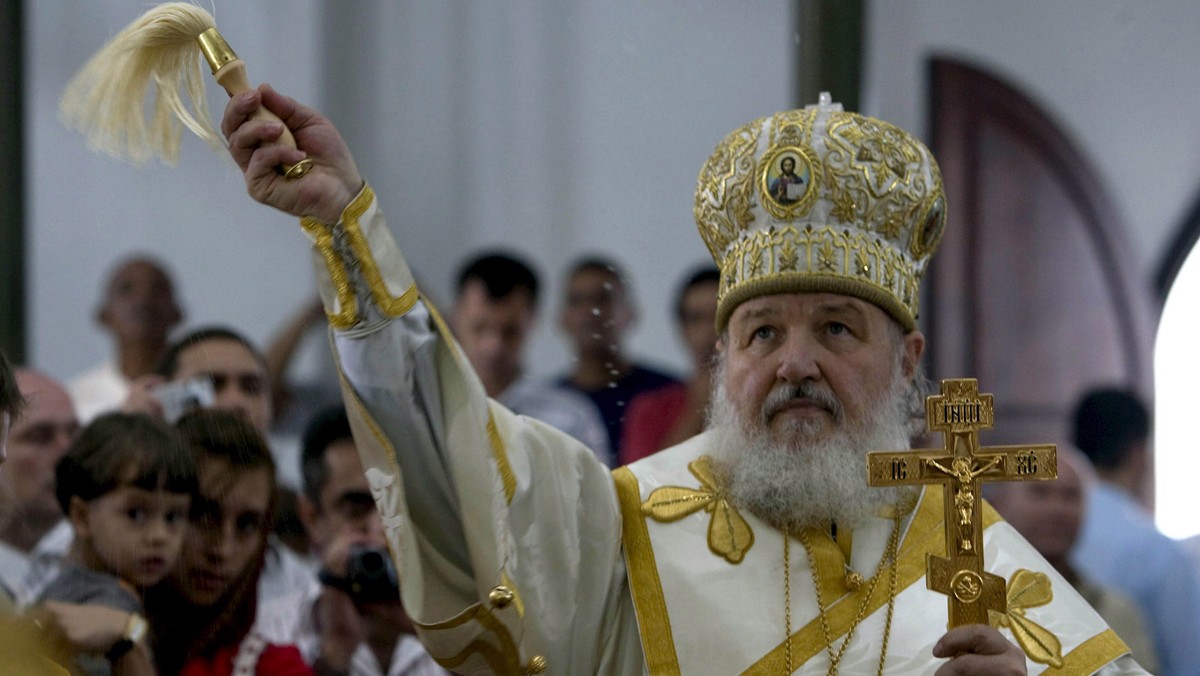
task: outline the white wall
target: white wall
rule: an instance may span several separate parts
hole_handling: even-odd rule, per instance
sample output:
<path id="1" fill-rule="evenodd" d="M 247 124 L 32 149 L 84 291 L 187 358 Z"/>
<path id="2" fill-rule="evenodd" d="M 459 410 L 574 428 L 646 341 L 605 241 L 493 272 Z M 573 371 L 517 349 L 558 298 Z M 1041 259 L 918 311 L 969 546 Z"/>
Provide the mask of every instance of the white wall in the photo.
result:
<path id="1" fill-rule="evenodd" d="M 543 374 L 563 369 L 568 356 L 551 322 L 562 268 L 577 254 L 599 249 L 631 268 L 644 317 L 632 343 L 634 351 L 671 366 L 685 368 L 667 310 L 683 271 L 708 258 L 692 223 L 692 194 L 699 167 L 724 134 L 754 117 L 790 107 L 794 42 L 790 4 L 778 1 L 611 0 L 519 1 L 502 3 L 276 0 L 218 4 L 216 24 L 247 63 L 252 81 L 262 80 L 325 111 L 342 127 L 422 282 L 439 298 L 449 298 L 450 279 L 463 256 L 482 246 L 503 245 L 534 258 L 548 287 L 532 368 Z M 178 168 L 134 167 L 88 152 L 82 137 L 57 122 L 57 97 L 70 75 L 108 38 L 147 7 L 141 0 L 76 1 L 43 0 L 27 4 L 29 306 L 32 362 L 64 378 L 105 357 L 109 347 L 90 319 L 108 265 L 126 252 L 146 250 L 163 257 L 173 269 L 188 309 L 188 324 L 227 322 L 263 342 L 284 317 L 313 293 L 305 241 L 292 221 L 250 201 L 232 164 L 187 137 Z M 213 84 L 210 108 L 219 116 L 224 97 Z"/>

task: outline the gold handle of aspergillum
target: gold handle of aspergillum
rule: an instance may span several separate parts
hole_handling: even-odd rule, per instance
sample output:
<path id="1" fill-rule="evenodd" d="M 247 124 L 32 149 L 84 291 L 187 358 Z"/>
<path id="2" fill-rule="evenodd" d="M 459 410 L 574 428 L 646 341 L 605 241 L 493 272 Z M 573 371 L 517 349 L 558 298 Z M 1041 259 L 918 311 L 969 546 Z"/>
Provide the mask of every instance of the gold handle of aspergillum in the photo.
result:
<path id="1" fill-rule="evenodd" d="M 212 71 L 214 78 L 227 92 L 231 97 L 251 89 L 243 62 L 215 28 L 210 28 L 200 34 L 197 39 L 202 52 Z M 314 164 L 312 159 L 307 158 L 293 165 L 279 167 L 280 172 L 289 180 L 297 179 L 307 174 Z M 283 123 L 282 120 L 261 105 L 251 118 Z M 290 131 L 283 124 L 283 132 L 278 141 L 295 149 L 296 143 Z"/>

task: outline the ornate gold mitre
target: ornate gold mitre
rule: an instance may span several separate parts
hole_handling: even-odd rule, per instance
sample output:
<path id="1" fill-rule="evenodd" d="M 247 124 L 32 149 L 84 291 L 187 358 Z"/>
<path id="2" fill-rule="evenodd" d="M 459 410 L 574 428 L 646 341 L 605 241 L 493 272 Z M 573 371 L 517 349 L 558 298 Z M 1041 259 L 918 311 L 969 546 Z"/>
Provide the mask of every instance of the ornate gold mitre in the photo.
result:
<path id="1" fill-rule="evenodd" d="M 914 329 L 918 311 L 920 282 L 945 225 L 945 204 L 940 173 L 931 152 L 911 134 L 881 120 L 846 112 L 822 92 L 818 105 L 781 113 L 749 123 L 725 137 L 699 173 L 694 214 L 701 234 L 721 273 L 716 327 L 722 331 L 737 304 L 756 296 L 792 292 L 829 292 L 856 296 L 877 305 L 894 317 L 907 330 Z"/>

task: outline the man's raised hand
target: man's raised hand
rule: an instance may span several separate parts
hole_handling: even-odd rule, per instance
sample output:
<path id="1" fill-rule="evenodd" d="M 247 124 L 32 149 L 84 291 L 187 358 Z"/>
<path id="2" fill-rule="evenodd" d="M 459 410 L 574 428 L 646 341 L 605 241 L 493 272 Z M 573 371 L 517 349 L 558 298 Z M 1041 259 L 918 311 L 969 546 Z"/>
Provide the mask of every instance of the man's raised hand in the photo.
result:
<path id="1" fill-rule="evenodd" d="M 270 86 L 263 84 L 259 88 L 231 97 L 222 120 L 222 130 L 228 140 L 230 153 L 244 175 L 248 192 L 256 200 L 296 216 L 308 216 L 327 223 L 337 223 L 342 211 L 362 188 L 363 180 L 345 143 L 335 127 L 322 115 L 273 90 Z M 295 137 L 297 148 L 275 143 L 284 130 L 280 123 L 251 118 L 260 105 L 279 117 Z M 276 170 L 281 165 L 291 165 L 310 157 L 316 164 L 308 174 L 298 179 L 290 180 Z"/>

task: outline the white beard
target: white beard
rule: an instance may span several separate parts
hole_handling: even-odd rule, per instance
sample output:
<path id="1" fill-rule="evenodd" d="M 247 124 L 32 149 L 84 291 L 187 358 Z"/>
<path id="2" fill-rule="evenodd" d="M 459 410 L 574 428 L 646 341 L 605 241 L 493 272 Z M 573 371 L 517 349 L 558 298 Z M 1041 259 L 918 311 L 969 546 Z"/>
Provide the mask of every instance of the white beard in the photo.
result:
<path id="1" fill-rule="evenodd" d="M 812 439 L 820 425 L 819 421 L 798 421 L 773 434 L 767 422 L 773 404 L 788 399 L 796 387 L 778 387 L 764 404 L 762 414 L 746 421 L 728 397 L 721 360 L 714 375 L 715 388 L 709 414 L 717 449 L 715 455 L 726 482 L 725 487 L 735 503 L 777 527 L 798 528 L 808 526 L 827 528 L 831 521 L 853 527 L 885 507 L 916 495 L 916 488 L 870 488 L 866 482 L 866 452 L 874 450 L 907 450 L 913 425 L 912 385 L 902 378 L 898 362 L 890 386 L 864 408 L 863 420 L 847 420 L 842 405 L 829 390 L 809 384 L 800 387 L 831 410 L 834 428 L 825 439 Z"/>

